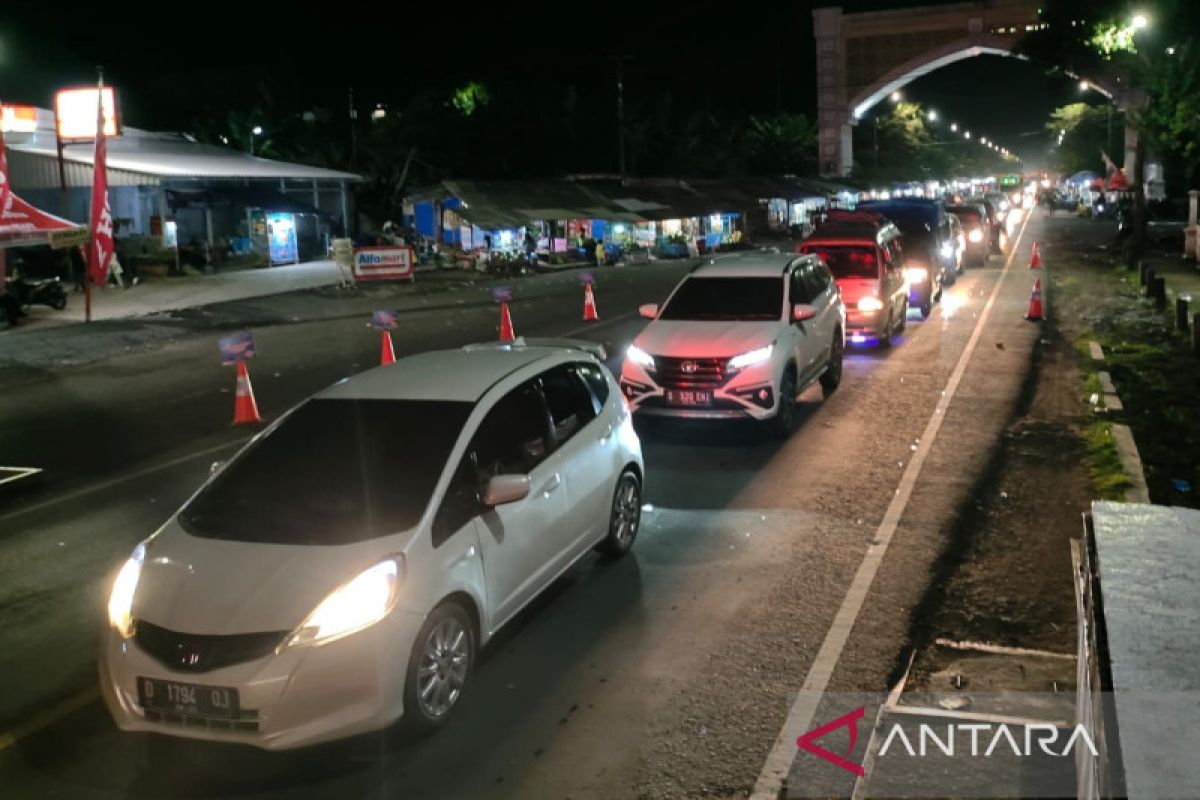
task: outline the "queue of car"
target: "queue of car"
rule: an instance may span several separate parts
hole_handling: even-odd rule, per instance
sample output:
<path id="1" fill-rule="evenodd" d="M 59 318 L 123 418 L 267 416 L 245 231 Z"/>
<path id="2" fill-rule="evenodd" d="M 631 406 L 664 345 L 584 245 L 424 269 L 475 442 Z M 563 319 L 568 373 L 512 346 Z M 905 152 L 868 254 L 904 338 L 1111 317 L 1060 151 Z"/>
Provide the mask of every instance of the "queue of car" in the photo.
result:
<path id="1" fill-rule="evenodd" d="M 814 383 L 831 394 L 841 382 L 846 341 L 887 346 L 905 329 L 910 306 L 926 317 L 967 259 L 982 264 L 992 229 L 984 201 L 946 207 L 932 201 L 903 199 L 861 204 L 857 212 L 833 212 L 793 253 L 759 250 L 706 259 L 683 278 L 662 304 L 646 304 L 639 311 L 649 321 L 627 350 L 617 379 L 608 371 L 602 346 L 573 340 L 516 340 L 415 355 L 346 379 L 295 406 L 212 472 L 201 488 L 125 561 L 111 586 L 99 660 L 101 694 L 120 729 L 277 749 L 301 747 L 387 728 L 397 722 L 423 732 L 441 727 L 460 706 L 481 647 L 553 581 L 593 549 L 613 558 L 628 553 L 639 533 L 645 466 L 633 418 L 757 420 L 782 439 L 795 426 L 797 397 Z"/>

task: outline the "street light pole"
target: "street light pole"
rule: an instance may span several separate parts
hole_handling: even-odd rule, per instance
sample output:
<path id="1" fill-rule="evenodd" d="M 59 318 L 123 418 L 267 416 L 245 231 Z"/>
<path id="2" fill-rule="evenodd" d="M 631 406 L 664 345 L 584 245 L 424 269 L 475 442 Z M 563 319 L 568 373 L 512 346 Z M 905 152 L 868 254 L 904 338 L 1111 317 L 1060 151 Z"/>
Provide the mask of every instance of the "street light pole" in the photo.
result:
<path id="1" fill-rule="evenodd" d="M 610 59 L 616 62 L 617 113 L 618 141 L 618 154 L 619 172 L 622 178 L 626 173 L 625 132 L 624 115 L 624 96 L 623 65 L 626 60 L 631 60 L 630 56 L 611 56 Z"/>

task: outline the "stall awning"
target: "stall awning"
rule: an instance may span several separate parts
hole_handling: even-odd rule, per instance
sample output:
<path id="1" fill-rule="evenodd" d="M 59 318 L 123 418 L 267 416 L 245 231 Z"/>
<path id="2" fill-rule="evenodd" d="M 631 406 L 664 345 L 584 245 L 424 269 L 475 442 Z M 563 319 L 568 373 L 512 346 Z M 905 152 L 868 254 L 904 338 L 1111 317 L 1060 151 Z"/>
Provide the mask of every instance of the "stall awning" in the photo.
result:
<path id="1" fill-rule="evenodd" d="M 5 248 L 47 244 L 56 249 L 86 244 L 88 235 L 88 228 L 39 210 L 11 192 L 6 194 L 5 206 L 0 212 L 0 248 Z"/>

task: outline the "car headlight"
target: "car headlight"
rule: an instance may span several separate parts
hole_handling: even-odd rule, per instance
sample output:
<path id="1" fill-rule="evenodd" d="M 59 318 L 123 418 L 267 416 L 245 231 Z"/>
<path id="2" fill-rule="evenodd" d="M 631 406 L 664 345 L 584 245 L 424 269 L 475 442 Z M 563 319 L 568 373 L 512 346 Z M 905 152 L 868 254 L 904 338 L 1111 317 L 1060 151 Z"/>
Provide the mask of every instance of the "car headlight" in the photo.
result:
<path id="1" fill-rule="evenodd" d="M 139 543 L 119 571 L 111 589 L 107 611 L 110 624 L 125 639 L 131 638 L 136 630 L 132 612 L 132 604 L 141 573 L 146 551 L 145 543 Z"/>
<path id="2" fill-rule="evenodd" d="M 736 356 L 730 359 L 729 364 L 729 368 L 734 369 L 740 369 L 765 362 L 770 359 L 773 349 L 773 343 L 764 347 L 758 348 Z"/>
<path id="3" fill-rule="evenodd" d="M 626 354 L 629 359 L 635 363 L 647 369 L 654 369 L 655 365 L 654 358 L 643 350 L 635 345 L 631 344 L 628 348 Z"/>
<path id="4" fill-rule="evenodd" d="M 401 557 L 393 557 L 373 565 L 328 595 L 309 615 L 287 640 L 287 646 L 315 643 L 326 643 L 367 628 L 383 619 L 395 605 L 402 561 Z"/>
<path id="5" fill-rule="evenodd" d="M 905 267 L 903 271 L 906 281 L 910 284 L 916 284 L 924 282 L 928 277 L 928 271 L 923 267 Z"/>
<path id="6" fill-rule="evenodd" d="M 981 229 L 978 228 L 971 230 L 968 236 L 969 241 L 973 243 L 978 243 L 982 242 L 984 237 Z"/>
<path id="7" fill-rule="evenodd" d="M 876 312 L 883 309 L 883 303 L 878 297 L 872 296 L 864 296 L 859 301 L 857 305 L 858 310 L 862 312 Z"/>

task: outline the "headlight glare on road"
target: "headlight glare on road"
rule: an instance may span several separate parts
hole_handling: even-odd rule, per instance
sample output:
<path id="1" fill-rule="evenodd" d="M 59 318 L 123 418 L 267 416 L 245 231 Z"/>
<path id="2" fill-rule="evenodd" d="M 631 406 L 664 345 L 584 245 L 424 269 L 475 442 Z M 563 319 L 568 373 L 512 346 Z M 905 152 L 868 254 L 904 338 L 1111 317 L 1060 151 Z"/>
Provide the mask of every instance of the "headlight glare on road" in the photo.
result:
<path id="1" fill-rule="evenodd" d="M 954 253 L 954 245 L 950 242 L 944 242 L 940 247 L 940 253 L 943 258 L 951 258 Z"/>
<path id="2" fill-rule="evenodd" d="M 765 362 L 770 359 L 773 349 L 773 344 L 771 344 L 736 356 L 730 359 L 729 364 L 729 368 L 734 369 L 740 369 Z"/>
<path id="3" fill-rule="evenodd" d="M 968 238 L 971 243 L 981 243 L 983 240 L 983 233 L 981 229 L 977 228 L 970 231 Z"/>
<path id="4" fill-rule="evenodd" d="M 864 296 L 859 301 L 857 307 L 860 312 L 870 313 L 879 311 L 883 309 L 883 303 L 878 297 L 872 296 Z"/>
<path id="5" fill-rule="evenodd" d="M 400 559 L 396 557 L 384 560 L 367 569 L 328 595 L 294 632 L 287 642 L 288 646 L 312 643 L 325 643 L 369 627 L 384 618 L 394 607 L 400 575 Z"/>
<path id="6" fill-rule="evenodd" d="M 923 267 L 904 267 L 904 275 L 907 282 L 910 285 L 922 283 L 928 278 L 928 271 Z"/>
<path id="7" fill-rule="evenodd" d="M 127 639 L 133 636 L 135 628 L 132 612 L 132 605 L 145 557 L 145 543 L 139 543 L 121 568 L 113 584 L 108 604 L 108 616 L 110 624 L 123 638 Z"/>
<path id="8" fill-rule="evenodd" d="M 653 369 L 655 365 L 653 357 L 637 346 L 631 344 L 627 350 L 627 357 L 636 364 L 648 369 Z"/>

